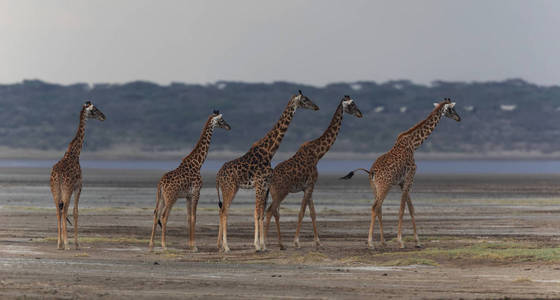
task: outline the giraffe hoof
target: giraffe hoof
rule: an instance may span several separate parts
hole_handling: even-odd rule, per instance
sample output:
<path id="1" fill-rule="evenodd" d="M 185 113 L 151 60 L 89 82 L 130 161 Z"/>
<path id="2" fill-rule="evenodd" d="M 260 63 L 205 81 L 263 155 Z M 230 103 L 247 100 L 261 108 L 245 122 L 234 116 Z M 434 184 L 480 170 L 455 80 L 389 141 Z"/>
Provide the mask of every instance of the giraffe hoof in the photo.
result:
<path id="1" fill-rule="evenodd" d="M 279 248 L 281 249 L 279 250 L 286 250 L 285 246 L 281 244 L 280 244 Z"/>
<path id="2" fill-rule="evenodd" d="M 425 247 L 421 244 L 419 243 L 415 245 L 415 248 L 423 248 Z"/>
<path id="3" fill-rule="evenodd" d="M 223 249 L 223 253 L 229 253 L 232 251 L 228 248 L 224 248 L 226 249 Z"/>
<path id="4" fill-rule="evenodd" d="M 295 248 L 299 249 L 300 248 L 300 244 L 299 241 L 294 241 L 294 244 Z"/>
<path id="5" fill-rule="evenodd" d="M 399 247 L 400 249 L 404 249 L 405 247 L 405 246 L 402 242 Z"/>

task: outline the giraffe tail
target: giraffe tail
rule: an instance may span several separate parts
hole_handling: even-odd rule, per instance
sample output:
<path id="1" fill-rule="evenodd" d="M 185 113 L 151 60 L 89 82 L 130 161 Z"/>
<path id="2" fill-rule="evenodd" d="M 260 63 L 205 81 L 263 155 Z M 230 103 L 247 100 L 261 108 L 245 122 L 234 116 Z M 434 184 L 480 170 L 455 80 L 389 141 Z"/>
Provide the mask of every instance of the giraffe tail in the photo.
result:
<path id="1" fill-rule="evenodd" d="M 216 186 L 218 198 L 218 207 L 221 209 L 223 205 L 220 197 L 220 189 L 218 181 L 216 181 Z"/>
<path id="2" fill-rule="evenodd" d="M 346 175 L 340 178 L 345 180 L 350 179 L 352 178 L 355 172 L 360 170 L 366 172 L 368 175 L 373 176 L 373 172 L 371 172 L 363 168 L 359 168 L 350 172 Z"/>
<path id="3" fill-rule="evenodd" d="M 160 211 L 162 210 L 161 191 L 161 187 L 159 183 L 157 187 L 156 200 L 156 206 L 154 210 L 154 215 L 157 216 L 157 222 L 161 229 L 162 225 L 162 224 L 160 220 Z"/>
<path id="4" fill-rule="evenodd" d="M 269 196 L 270 188 L 268 188 L 266 192 L 266 194 L 264 200 L 264 209 L 266 209 L 267 201 Z"/>
<path id="5" fill-rule="evenodd" d="M 62 202 L 61 201 L 58 205 L 58 207 L 60 211 L 61 214 L 62 212 L 64 207 L 64 203 Z M 73 225 L 67 215 L 66 218 L 66 220 L 72 227 Z"/>

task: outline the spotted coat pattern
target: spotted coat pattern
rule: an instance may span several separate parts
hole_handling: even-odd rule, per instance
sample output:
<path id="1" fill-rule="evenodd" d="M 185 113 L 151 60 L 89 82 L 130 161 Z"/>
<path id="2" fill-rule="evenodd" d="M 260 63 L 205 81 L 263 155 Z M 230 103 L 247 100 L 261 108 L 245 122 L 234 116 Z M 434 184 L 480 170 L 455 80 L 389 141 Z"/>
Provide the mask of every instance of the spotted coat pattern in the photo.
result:
<path id="1" fill-rule="evenodd" d="M 265 228 L 265 234 L 267 233 L 270 224 L 271 216 L 274 215 L 276 224 L 280 248 L 284 249 L 281 239 L 281 235 L 279 223 L 279 208 L 280 204 L 289 193 L 304 192 L 295 235 L 294 242 L 295 246 L 299 248 L 299 233 L 303 217 L 307 206 L 309 206 L 314 232 L 314 243 L 317 248 L 320 243 L 316 223 L 316 216 L 312 196 L 313 190 L 318 177 L 317 164 L 320 159 L 326 154 L 334 143 L 338 135 L 341 125 L 344 112 L 349 113 L 359 118 L 363 117 L 361 113 L 354 102 L 349 96 L 345 96 L 341 101 L 334 113 L 329 126 L 319 138 L 302 144 L 298 150 L 291 158 L 278 164 L 274 169 L 270 187 L 270 194 L 272 198 L 272 202 L 267 210 Z"/>
<path id="2" fill-rule="evenodd" d="M 154 239 L 158 223 L 162 226 L 162 235 L 161 244 L 163 249 L 167 249 L 166 244 L 166 232 L 169 215 L 174 204 L 178 198 L 186 198 L 187 214 L 187 221 L 189 233 L 188 247 L 194 251 L 198 251 L 195 245 L 195 235 L 196 213 L 197 205 L 200 195 L 200 190 L 203 184 L 200 170 L 207 156 L 214 128 L 219 127 L 230 131 L 230 127 L 220 113 L 216 112 L 209 116 L 203 128 L 200 138 L 190 154 L 185 157 L 177 168 L 163 175 L 159 181 L 157 186 L 156 203 L 151 236 L 148 249 L 152 250 L 154 245 Z"/>
<path id="3" fill-rule="evenodd" d="M 88 101 L 83 106 L 80 112 L 78 129 L 74 138 L 70 143 L 66 152 L 62 159 L 55 164 L 51 170 L 50 183 L 50 187 L 57 213 L 57 245 L 58 249 L 63 249 L 62 242 L 64 242 L 64 249 L 69 251 L 67 231 L 68 210 L 72 194 L 74 194 L 73 222 L 74 230 L 74 240 L 75 248 L 79 250 L 78 235 L 78 208 L 79 200 L 82 188 L 82 174 L 79 159 L 84 140 L 86 123 L 87 119 L 92 118 L 97 119 L 101 121 L 106 120 L 104 114 L 92 104 Z"/>
<path id="4" fill-rule="evenodd" d="M 266 195 L 272 175 L 271 160 L 278 148 L 298 107 L 316 110 L 320 109 L 310 99 L 300 93 L 297 95 L 292 96 L 280 118 L 272 129 L 261 139 L 254 143 L 247 153 L 236 159 L 225 163 L 217 173 L 216 182 L 217 191 L 220 198 L 220 190 L 223 197 L 223 203 L 219 199 L 220 213 L 220 221 L 217 247 L 225 252 L 230 252 L 227 242 L 227 220 L 229 207 L 239 189 L 255 189 L 256 200 L 254 214 L 254 244 L 256 251 L 266 250 L 263 227 L 264 214 L 264 210 L 266 199 Z"/>
<path id="5" fill-rule="evenodd" d="M 373 240 L 373 231 L 376 217 L 378 218 L 380 230 L 380 242 L 384 244 L 382 217 L 382 204 L 387 194 L 392 186 L 396 185 L 400 186 L 402 193 L 399 213 L 398 232 L 397 239 L 401 248 L 405 248 L 402 239 L 402 222 L 405 206 L 408 206 L 412 222 L 415 241 L 417 247 L 421 247 L 416 229 L 414 214 L 414 208 L 411 201 L 409 193 L 413 183 L 416 170 L 416 166 L 414 156 L 414 152 L 433 131 L 443 116 L 444 116 L 460 121 L 460 118 L 453 108 L 454 104 L 447 98 L 438 104 L 428 117 L 411 128 L 398 136 L 395 145 L 386 153 L 380 156 L 373 164 L 370 171 L 360 169 L 369 173 L 370 184 L 375 196 L 375 201 L 372 206 L 371 219 L 368 240 L 368 246 L 374 249 Z"/>

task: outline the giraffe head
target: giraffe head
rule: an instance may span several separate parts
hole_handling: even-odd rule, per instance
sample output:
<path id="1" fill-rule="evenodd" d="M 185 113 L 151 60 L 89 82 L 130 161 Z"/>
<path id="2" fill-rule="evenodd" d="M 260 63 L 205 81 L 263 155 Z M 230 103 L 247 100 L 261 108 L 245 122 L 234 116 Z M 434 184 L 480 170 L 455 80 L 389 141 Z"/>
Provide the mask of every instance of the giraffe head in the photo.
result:
<path id="1" fill-rule="evenodd" d="M 91 119 L 96 119 L 102 121 L 104 121 L 106 118 L 104 114 L 96 107 L 89 101 L 86 101 L 83 106 L 84 109 L 86 114 L 86 118 Z"/>
<path id="2" fill-rule="evenodd" d="M 434 103 L 434 106 L 439 107 L 437 106 L 441 105 L 441 109 L 442 116 L 455 120 L 458 122 L 462 119 L 461 118 L 457 113 L 454 108 L 454 107 L 456 103 L 455 102 L 451 102 L 451 98 L 445 98 L 443 102 L 439 103 Z"/>
<path id="3" fill-rule="evenodd" d="M 297 108 L 301 107 L 302 108 L 307 109 L 311 109 L 316 111 L 319 110 L 319 107 L 311 101 L 308 97 L 303 95 L 301 90 L 299 90 L 297 95 L 293 96 L 291 100 L 293 105 Z"/>
<path id="4" fill-rule="evenodd" d="M 363 118 L 361 117 L 363 116 L 361 112 L 358 108 L 353 99 L 349 98 L 351 97 L 347 95 L 345 95 L 342 100 L 342 103 L 344 112 L 355 116 L 359 118 Z"/>
<path id="5" fill-rule="evenodd" d="M 218 111 L 220 110 L 214 110 L 212 115 L 211 116 L 211 123 L 213 128 L 217 128 L 216 127 L 225 129 L 229 131 L 231 128 L 229 124 L 224 120 L 222 114 Z"/>

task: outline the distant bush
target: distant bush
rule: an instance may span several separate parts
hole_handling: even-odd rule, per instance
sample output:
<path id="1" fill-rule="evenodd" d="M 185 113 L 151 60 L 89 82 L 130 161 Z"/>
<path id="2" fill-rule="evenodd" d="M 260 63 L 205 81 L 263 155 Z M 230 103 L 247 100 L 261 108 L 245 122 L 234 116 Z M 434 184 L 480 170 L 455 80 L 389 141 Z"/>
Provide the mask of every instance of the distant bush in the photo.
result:
<path id="1" fill-rule="evenodd" d="M 263 136 L 274 124 L 291 95 L 300 89 L 321 107 L 320 111 L 298 111 L 279 151 L 294 152 L 303 141 L 318 137 L 328 125 L 331 117 L 342 96 L 347 94 L 354 98 L 364 114 L 363 119 L 346 116 L 337 142 L 331 151 L 382 152 L 391 147 L 398 133 L 407 129 L 425 117 L 433 108 L 432 103 L 449 96 L 457 102 L 457 110 L 464 120 L 460 124 L 445 119 L 436 132 L 422 147 L 423 151 L 475 152 L 509 150 L 550 152 L 560 149 L 560 86 L 539 86 L 517 79 L 499 82 L 434 82 L 431 86 L 419 85 L 407 81 L 335 83 L 320 87 L 285 82 L 263 83 L 220 82 L 208 85 L 196 85 L 176 83 L 166 86 L 140 81 L 123 84 L 97 84 L 90 86 L 86 84 L 60 85 L 30 79 L 16 84 L 0 85 L 0 146 L 23 147 L 38 149 L 64 149 L 75 133 L 80 105 L 87 99 L 91 99 L 107 116 L 105 123 L 89 122 L 86 142 L 89 150 L 99 150 L 122 144 L 143 145 L 143 150 L 170 150 L 191 147 L 199 136 L 202 125 L 213 109 L 219 109 L 232 127 L 231 132 L 217 131 L 212 149 L 244 151 L 257 139 Z"/>

